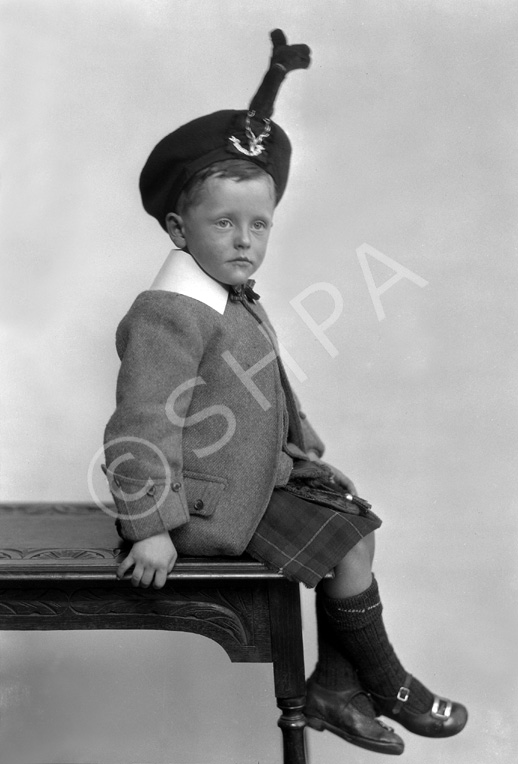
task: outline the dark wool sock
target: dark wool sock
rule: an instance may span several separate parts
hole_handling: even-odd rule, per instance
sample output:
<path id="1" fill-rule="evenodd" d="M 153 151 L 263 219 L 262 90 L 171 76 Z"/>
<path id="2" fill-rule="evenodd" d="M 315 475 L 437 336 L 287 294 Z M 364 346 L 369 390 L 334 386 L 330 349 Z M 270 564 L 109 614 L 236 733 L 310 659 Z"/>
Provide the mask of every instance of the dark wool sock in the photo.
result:
<path id="1" fill-rule="evenodd" d="M 359 680 L 355 669 L 342 653 L 339 643 L 334 634 L 322 606 L 322 597 L 317 590 L 316 605 L 317 619 L 318 661 L 312 676 L 318 684 L 329 690 L 336 691 L 346 690 L 355 685 L 359 685 Z M 366 695 L 362 694 L 352 698 L 351 704 L 364 715 L 375 718 L 375 713 L 371 702 Z"/>
<path id="2" fill-rule="evenodd" d="M 374 577 L 370 587 L 360 594 L 343 599 L 323 597 L 323 608 L 344 653 L 348 657 L 355 668 L 362 684 L 366 690 L 379 695 L 395 699 L 399 690 L 404 684 L 407 673 L 401 664 L 388 638 L 382 618 L 382 606 L 376 581 Z M 412 678 L 407 706 L 411 710 L 417 713 L 427 712 L 433 704 L 433 694 L 416 679 Z"/>

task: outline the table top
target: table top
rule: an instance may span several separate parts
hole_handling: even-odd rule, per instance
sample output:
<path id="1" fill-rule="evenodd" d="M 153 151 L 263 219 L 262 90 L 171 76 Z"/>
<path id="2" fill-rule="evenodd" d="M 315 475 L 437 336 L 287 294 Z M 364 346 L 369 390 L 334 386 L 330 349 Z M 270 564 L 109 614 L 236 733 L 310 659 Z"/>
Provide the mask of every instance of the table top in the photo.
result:
<path id="1" fill-rule="evenodd" d="M 0 581 L 58 580 L 114 580 L 116 568 L 128 552 L 129 545 L 120 539 L 114 527 L 114 518 L 93 504 L 83 503 L 0 503 Z M 283 577 L 250 558 L 180 558 L 169 576 L 170 579 L 278 579 Z"/>

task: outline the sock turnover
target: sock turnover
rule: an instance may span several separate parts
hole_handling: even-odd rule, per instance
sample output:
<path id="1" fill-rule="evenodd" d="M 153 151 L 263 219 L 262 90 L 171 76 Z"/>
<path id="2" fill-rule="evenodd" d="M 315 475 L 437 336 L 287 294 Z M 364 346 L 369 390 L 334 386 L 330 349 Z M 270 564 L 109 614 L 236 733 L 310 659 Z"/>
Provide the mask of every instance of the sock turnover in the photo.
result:
<path id="1" fill-rule="evenodd" d="M 337 599 L 322 595 L 322 607 L 342 652 L 350 661 L 356 670 L 360 681 L 366 690 L 374 694 L 395 700 L 400 687 L 404 686 L 407 673 L 398 658 L 389 640 L 382 617 L 382 606 L 377 583 L 373 576 L 372 584 L 363 592 L 349 598 Z M 434 695 L 416 679 L 412 678 L 410 695 L 407 702 L 410 709 L 416 713 L 424 713 L 432 707 Z"/>

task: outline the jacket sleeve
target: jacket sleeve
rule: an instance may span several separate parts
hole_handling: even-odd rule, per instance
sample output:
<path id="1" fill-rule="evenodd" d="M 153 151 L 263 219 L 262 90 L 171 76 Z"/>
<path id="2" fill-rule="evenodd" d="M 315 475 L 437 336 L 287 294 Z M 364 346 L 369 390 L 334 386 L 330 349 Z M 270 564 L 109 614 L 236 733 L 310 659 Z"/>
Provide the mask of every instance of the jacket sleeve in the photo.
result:
<path id="1" fill-rule="evenodd" d="M 302 408 L 299 400 L 295 393 L 293 393 L 295 400 L 301 425 L 303 434 L 306 453 L 310 451 L 315 451 L 320 459 L 323 455 L 325 450 L 325 445 L 324 443 L 312 426 Z"/>
<path id="2" fill-rule="evenodd" d="M 307 418 L 306 414 L 302 411 L 299 410 L 306 449 L 306 452 L 315 451 L 320 459 L 323 455 L 325 450 L 325 444 L 316 432 Z"/>
<path id="3" fill-rule="evenodd" d="M 117 384 L 117 406 L 106 427 L 104 440 L 106 464 L 104 468 L 115 503 L 123 538 L 135 541 L 175 528 L 189 521 L 189 514 L 183 481 L 182 427 L 190 405 L 204 346 L 203 328 L 189 309 L 189 299 L 172 293 L 149 292 L 141 294 L 117 330 L 117 348 L 121 361 Z"/>

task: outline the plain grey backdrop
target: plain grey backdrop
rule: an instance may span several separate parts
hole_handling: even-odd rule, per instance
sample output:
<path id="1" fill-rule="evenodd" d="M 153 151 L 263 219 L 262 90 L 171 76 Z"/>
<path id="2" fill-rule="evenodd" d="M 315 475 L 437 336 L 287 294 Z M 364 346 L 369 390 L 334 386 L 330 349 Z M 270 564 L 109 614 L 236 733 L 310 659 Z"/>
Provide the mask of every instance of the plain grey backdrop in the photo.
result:
<path id="1" fill-rule="evenodd" d="M 221 108 L 246 108 L 270 56 L 269 30 L 281 26 L 291 42 L 307 42 L 314 53 L 310 70 L 291 74 L 278 99 L 275 117 L 293 139 L 294 155 L 287 194 L 279 206 L 266 262 L 257 276 L 257 287 L 286 348 L 299 367 L 292 382 L 328 448 L 327 457 L 349 475 L 383 518 L 375 566 L 391 636 L 407 668 L 434 690 L 467 703 L 471 715 L 467 730 L 452 740 L 432 741 L 404 732 L 407 764 L 510 764 L 516 754 L 516 486 L 517 84 L 518 5 L 511 0 L 260 0 L 0 0 L 1 152 L 0 156 L 2 433 L 0 498 L 4 501 L 90 500 L 87 475 L 113 407 L 118 362 L 113 341 L 117 323 L 138 293 L 147 288 L 169 251 L 168 238 L 140 206 L 136 179 L 150 150 L 159 139 L 185 121 Z M 231 665 L 221 648 L 203 638 L 154 632 L 4 633 L 0 633 L 0 762 L 10 764 L 275 764 L 281 757 L 270 666 Z M 367 764 L 381 757 L 311 730 L 308 739 L 312 764 Z M 422 280 L 400 279 L 380 296 L 384 317 L 380 320 L 357 253 L 364 244 L 382 256 L 367 258 L 377 289 L 395 274 L 394 262 Z M 290 302 L 320 284 L 302 303 L 317 324 L 327 322 L 339 293 L 344 306 L 327 330 L 329 353 Z M 312 592 L 303 592 L 308 673 L 316 657 Z M 96 470 L 96 491 L 107 497 L 101 473 Z"/>

